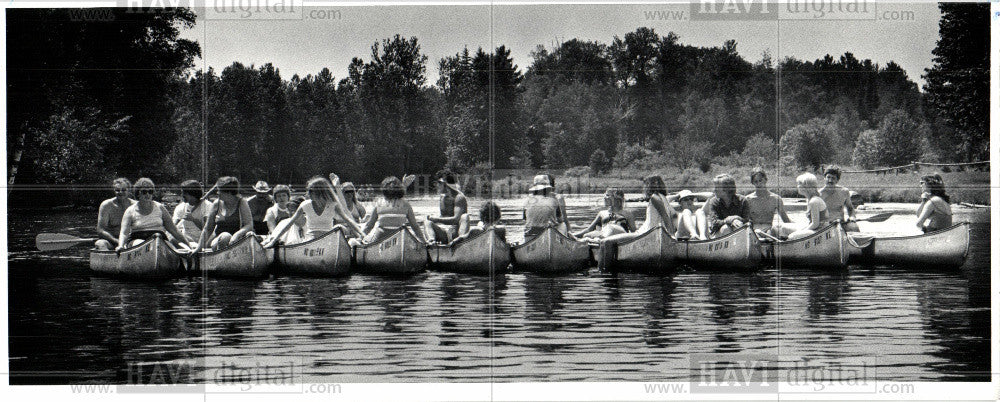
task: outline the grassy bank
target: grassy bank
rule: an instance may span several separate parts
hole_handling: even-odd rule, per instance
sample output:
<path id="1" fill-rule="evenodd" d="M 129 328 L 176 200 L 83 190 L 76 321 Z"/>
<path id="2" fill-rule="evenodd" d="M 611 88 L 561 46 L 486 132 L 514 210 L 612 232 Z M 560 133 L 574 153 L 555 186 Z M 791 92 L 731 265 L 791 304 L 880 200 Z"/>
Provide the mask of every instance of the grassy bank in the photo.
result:
<path id="1" fill-rule="evenodd" d="M 918 172 L 879 174 L 864 173 L 844 174 L 840 184 L 859 193 L 866 202 L 920 202 L 920 176 L 937 172 L 942 176 L 952 203 L 962 202 L 989 205 L 989 172 L 972 170 L 945 173 L 940 171 L 925 168 Z M 600 193 L 610 186 L 620 187 L 631 194 L 641 192 L 641 178 L 651 174 L 662 176 L 671 194 L 685 188 L 695 192 L 712 190 L 712 177 L 722 173 L 729 173 L 736 179 L 738 191 L 742 194 L 750 193 L 753 189 L 748 176 L 750 168 L 734 168 L 715 165 L 706 174 L 696 169 L 679 170 L 675 168 L 666 168 L 654 170 L 617 169 L 607 174 L 575 176 L 560 175 L 556 177 L 557 188 L 564 194 Z M 516 176 L 510 178 L 504 177 L 493 181 L 493 188 L 498 190 L 497 196 L 516 196 L 523 193 L 531 184 L 531 176 Z M 779 174 L 770 169 L 769 188 L 784 197 L 798 197 L 794 179 L 799 172 L 788 172 Z"/>

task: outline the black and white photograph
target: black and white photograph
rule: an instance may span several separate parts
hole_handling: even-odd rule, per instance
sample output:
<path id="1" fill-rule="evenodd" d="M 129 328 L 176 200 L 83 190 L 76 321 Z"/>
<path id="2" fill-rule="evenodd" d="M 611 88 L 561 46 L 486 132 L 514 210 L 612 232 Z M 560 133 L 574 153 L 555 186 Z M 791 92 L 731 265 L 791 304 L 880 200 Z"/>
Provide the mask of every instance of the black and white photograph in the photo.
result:
<path id="1" fill-rule="evenodd" d="M 511 1 L 115 0 L 94 2 L 13 0 L 4 5 L 5 248 L 6 398 L 96 400 L 461 400 L 995 400 L 1000 398 L 996 280 L 991 267 L 992 216 L 1000 178 L 992 172 L 991 116 L 998 112 L 998 44 L 991 38 L 1000 18 L 1000 3 L 866 0 Z"/>

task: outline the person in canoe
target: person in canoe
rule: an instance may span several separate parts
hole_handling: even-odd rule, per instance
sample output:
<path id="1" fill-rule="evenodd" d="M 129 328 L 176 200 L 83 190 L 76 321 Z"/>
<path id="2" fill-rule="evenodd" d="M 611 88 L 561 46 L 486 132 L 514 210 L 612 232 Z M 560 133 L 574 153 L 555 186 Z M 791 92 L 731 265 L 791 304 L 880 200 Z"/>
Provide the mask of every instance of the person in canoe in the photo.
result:
<path id="1" fill-rule="evenodd" d="M 632 232 L 636 230 L 633 217 L 629 212 L 625 211 L 624 206 L 624 192 L 618 188 L 608 188 L 604 195 L 604 202 L 607 209 L 600 211 L 588 227 L 574 234 L 578 238 L 597 239 L 623 233 Z"/>
<path id="2" fill-rule="evenodd" d="M 563 222 L 559 229 L 563 234 L 567 234 L 571 233 L 570 224 L 568 219 L 566 202 L 564 196 L 557 191 L 554 175 L 550 174 L 544 175 L 547 177 L 552 188 L 551 197 L 555 198 L 558 202 L 560 210 L 560 214 L 564 217 Z"/>
<path id="3" fill-rule="evenodd" d="M 301 203 L 291 217 L 291 221 L 295 222 L 304 216 L 305 220 L 306 236 L 305 240 L 310 240 L 334 229 L 335 225 L 344 228 L 345 237 L 361 233 L 361 228 L 350 216 L 341 202 L 330 181 L 320 176 L 315 176 L 307 182 L 307 194 L 309 199 Z M 273 234 L 263 246 L 271 247 L 278 238 L 279 240 L 290 227 L 286 227 Z"/>
<path id="4" fill-rule="evenodd" d="M 459 231 L 459 235 L 448 244 L 452 245 L 469 237 L 476 235 L 492 228 L 496 230 L 501 240 L 505 241 L 506 230 L 500 223 L 501 211 L 499 207 L 491 201 L 487 201 L 480 207 L 479 214 L 479 224 L 470 228 L 468 214 L 463 215 L 460 225 Z"/>
<path id="5" fill-rule="evenodd" d="M 736 193 L 736 186 L 735 179 L 728 174 L 721 174 L 713 178 L 714 196 L 706 202 L 703 208 L 705 215 L 704 228 L 699 227 L 700 233 L 708 233 L 710 238 L 721 236 L 736 230 L 749 222 L 749 209 L 746 197 Z"/>
<path id="6" fill-rule="evenodd" d="M 344 201 L 347 209 L 350 213 L 352 217 L 356 222 L 361 223 L 365 222 L 367 218 L 367 212 L 362 203 L 358 201 L 356 188 L 352 182 L 345 182 L 342 186 L 342 190 L 344 197 Z"/>
<path id="7" fill-rule="evenodd" d="M 922 189 L 921 202 L 917 209 L 917 213 L 918 219 L 916 225 L 925 233 L 947 228 L 952 225 L 952 211 L 950 205 L 950 199 L 945 190 L 942 178 L 937 174 L 926 175 L 921 178 L 921 185 Z"/>
<path id="8" fill-rule="evenodd" d="M 272 232 L 261 244 L 267 244 L 272 242 L 276 239 L 285 245 L 290 245 L 302 242 L 307 238 L 306 231 L 306 223 L 304 215 L 297 220 L 292 220 L 291 216 L 285 218 L 278 222 L 275 228 Z M 297 210 L 305 198 L 301 196 L 296 196 L 287 202 L 286 207 L 289 211 L 293 211 Z M 284 230 L 284 235 L 280 238 L 273 236 Z M 284 227 L 288 227 L 287 231 Z"/>
<path id="9" fill-rule="evenodd" d="M 767 188 L 768 178 L 766 172 L 760 167 L 755 167 L 750 174 L 750 181 L 756 190 L 746 196 L 748 207 L 749 219 L 756 231 L 772 235 L 776 234 L 772 229 L 775 214 L 778 214 L 782 222 L 786 223 L 790 223 L 791 221 L 785 210 L 783 201 L 779 195 L 772 192 Z"/>
<path id="10" fill-rule="evenodd" d="M 817 178 L 812 173 L 803 173 L 796 178 L 797 189 L 798 193 L 807 199 L 806 215 L 808 219 L 808 224 L 804 226 L 798 225 L 777 223 L 773 228 L 777 235 L 781 237 L 787 237 L 787 241 L 809 236 L 819 229 L 834 221 L 830 219 L 827 206 L 819 192 Z"/>
<path id="11" fill-rule="evenodd" d="M 290 217 L 291 213 L 288 208 L 288 202 L 290 201 L 291 193 L 290 187 L 286 185 L 276 185 L 273 190 L 273 205 L 266 210 L 264 218 L 268 228 L 268 233 L 273 233 L 278 223 Z M 248 204 L 251 202 L 248 199 Z M 254 208 L 251 205 L 251 210 Z"/>
<path id="12" fill-rule="evenodd" d="M 173 223 L 171 215 L 167 208 L 160 203 L 153 200 L 155 191 L 154 183 L 148 178 L 140 178 L 133 187 L 137 197 L 137 202 L 129 206 L 125 211 L 122 217 L 118 243 L 115 251 L 120 251 L 132 246 L 138 245 L 156 235 L 164 236 L 167 232 L 175 239 L 184 239 L 184 237 Z M 179 241 L 174 245 L 180 245 L 186 249 L 187 245 Z"/>
<path id="13" fill-rule="evenodd" d="M 195 251 L 197 252 L 209 245 L 214 250 L 219 250 L 237 242 L 247 236 L 253 235 L 253 223 L 249 206 L 247 200 L 240 196 L 240 184 L 237 178 L 230 176 L 225 176 L 218 179 L 215 186 L 218 190 L 218 199 L 211 204 L 208 210 L 206 223 L 197 247 Z"/>
<path id="14" fill-rule="evenodd" d="M 525 229 L 525 242 L 542 233 L 546 228 L 553 226 L 563 233 L 565 216 L 557 198 L 552 195 L 553 189 L 548 175 L 536 175 L 533 179 L 533 185 L 529 189 L 530 194 L 524 205 Z"/>
<path id="15" fill-rule="evenodd" d="M 115 194 L 115 197 L 102 201 L 99 207 L 96 229 L 99 238 L 95 243 L 95 248 L 99 250 L 111 250 L 119 245 L 119 235 L 121 227 L 122 218 L 125 210 L 136 202 L 134 199 L 130 198 L 131 184 L 129 180 L 125 178 L 117 178 L 112 183 L 112 187 Z"/>
<path id="16" fill-rule="evenodd" d="M 677 229 L 675 223 L 675 218 L 678 214 L 670 204 L 667 198 L 667 190 L 665 184 L 660 176 L 656 175 L 651 175 L 643 178 L 643 190 L 648 200 L 646 211 L 646 217 L 643 223 L 637 230 L 633 232 L 614 235 L 603 238 L 600 242 L 617 242 L 634 238 L 656 228 L 662 224 L 669 233 L 676 233 Z"/>
<path id="17" fill-rule="evenodd" d="M 439 205 L 440 216 L 427 216 L 426 231 L 431 241 L 446 243 L 458 235 L 461 217 L 468 212 L 468 202 L 466 197 L 459 187 L 455 176 L 450 172 L 444 172 L 438 180 L 441 193 Z"/>
<path id="18" fill-rule="evenodd" d="M 381 184 L 382 199 L 377 201 L 363 230 L 364 236 L 362 242 L 368 244 L 380 240 L 385 234 L 408 225 L 410 229 L 419 241 L 426 242 L 426 238 L 415 216 L 411 205 L 404 199 L 405 193 L 405 188 L 402 181 L 395 176 L 385 177 Z M 355 245 L 362 244 L 356 239 L 351 239 L 350 244 Z"/>
<path id="19" fill-rule="evenodd" d="M 824 172 L 824 176 L 826 185 L 819 190 L 820 194 L 827 206 L 831 221 L 840 220 L 846 232 L 859 232 L 860 230 L 856 221 L 856 214 L 855 209 L 851 200 L 851 192 L 846 188 L 837 184 L 841 177 L 841 170 L 835 166 L 830 166 Z"/>
<path id="20" fill-rule="evenodd" d="M 187 180 L 180 184 L 181 196 L 182 199 L 175 208 L 173 214 L 172 219 L 175 225 L 184 237 L 183 242 L 193 249 L 196 248 L 206 221 L 206 215 L 211 203 L 206 200 L 201 200 L 204 195 L 202 184 L 196 180 Z"/>
<path id="21" fill-rule="evenodd" d="M 694 202 L 698 195 L 686 189 L 680 191 L 676 196 L 680 209 L 675 216 L 675 223 L 676 231 L 673 236 L 677 239 L 696 239 L 703 240 L 707 239 L 707 234 L 699 230 L 699 227 L 704 227 L 706 219 L 703 209 L 695 207 Z"/>
<path id="22" fill-rule="evenodd" d="M 272 205 L 271 189 L 267 182 L 263 181 L 258 181 L 253 187 L 256 194 L 248 199 L 247 202 L 250 208 L 253 222 L 253 230 L 256 235 L 267 235 L 269 232 L 269 228 L 266 222 L 266 212 Z"/>

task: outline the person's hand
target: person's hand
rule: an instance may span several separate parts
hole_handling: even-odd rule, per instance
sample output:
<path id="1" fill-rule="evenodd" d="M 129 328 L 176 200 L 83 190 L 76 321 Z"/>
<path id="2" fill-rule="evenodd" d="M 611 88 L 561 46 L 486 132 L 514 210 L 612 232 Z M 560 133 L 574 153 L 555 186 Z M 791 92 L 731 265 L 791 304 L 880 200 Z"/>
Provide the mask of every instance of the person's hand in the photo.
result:
<path id="1" fill-rule="evenodd" d="M 334 173 L 330 173 L 329 176 L 330 179 L 333 186 L 339 186 L 340 184 L 340 180 L 338 175 Z"/>
<path id="2" fill-rule="evenodd" d="M 122 245 L 118 245 L 115 249 L 114 251 L 117 253 L 121 253 L 126 247 L 125 247 Z"/>
<path id="3" fill-rule="evenodd" d="M 742 218 L 736 217 L 738 218 L 733 219 L 732 226 L 735 227 L 740 227 L 744 226 L 744 222 L 743 222 Z"/>
<path id="4" fill-rule="evenodd" d="M 923 192 L 921 195 L 921 199 L 926 200 L 930 198 L 931 194 L 928 192 Z"/>

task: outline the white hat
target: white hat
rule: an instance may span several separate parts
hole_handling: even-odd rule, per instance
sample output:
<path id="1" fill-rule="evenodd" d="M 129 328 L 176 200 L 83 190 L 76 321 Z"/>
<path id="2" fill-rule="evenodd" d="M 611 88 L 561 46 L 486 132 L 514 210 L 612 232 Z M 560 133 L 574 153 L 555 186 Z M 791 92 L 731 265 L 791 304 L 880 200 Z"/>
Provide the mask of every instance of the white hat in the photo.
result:
<path id="1" fill-rule="evenodd" d="M 536 175 L 533 180 L 533 186 L 528 191 L 537 191 L 542 190 L 548 188 L 552 188 L 549 179 L 547 175 Z"/>
<path id="2" fill-rule="evenodd" d="M 681 201 L 685 199 L 685 198 L 694 197 L 694 193 L 689 190 L 685 189 L 681 190 L 678 194 L 678 201 Z"/>

